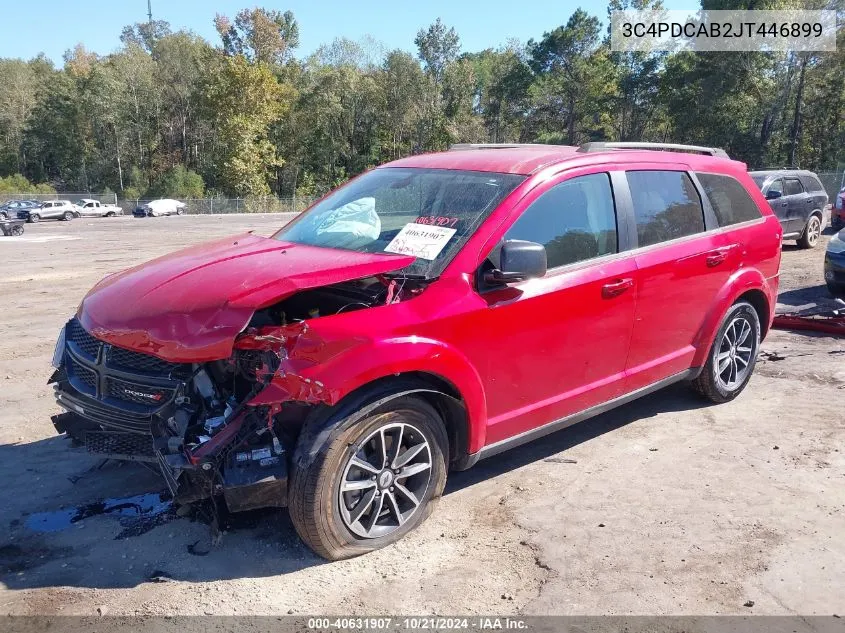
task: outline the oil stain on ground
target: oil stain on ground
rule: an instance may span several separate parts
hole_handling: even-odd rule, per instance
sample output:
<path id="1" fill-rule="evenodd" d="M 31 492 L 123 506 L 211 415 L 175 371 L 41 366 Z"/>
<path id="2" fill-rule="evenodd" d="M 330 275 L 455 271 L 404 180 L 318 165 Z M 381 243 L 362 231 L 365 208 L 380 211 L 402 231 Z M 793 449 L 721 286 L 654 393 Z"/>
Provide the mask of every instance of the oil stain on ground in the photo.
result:
<path id="1" fill-rule="evenodd" d="M 40 533 L 52 533 L 64 530 L 85 519 L 96 516 L 105 515 L 117 517 L 121 530 L 115 538 L 122 539 L 143 534 L 157 526 L 168 522 L 177 516 L 169 495 L 165 493 L 147 493 L 128 497 L 107 499 L 79 506 L 52 511 L 33 513 L 24 520 L 24 527 L 33 532 Z"/>

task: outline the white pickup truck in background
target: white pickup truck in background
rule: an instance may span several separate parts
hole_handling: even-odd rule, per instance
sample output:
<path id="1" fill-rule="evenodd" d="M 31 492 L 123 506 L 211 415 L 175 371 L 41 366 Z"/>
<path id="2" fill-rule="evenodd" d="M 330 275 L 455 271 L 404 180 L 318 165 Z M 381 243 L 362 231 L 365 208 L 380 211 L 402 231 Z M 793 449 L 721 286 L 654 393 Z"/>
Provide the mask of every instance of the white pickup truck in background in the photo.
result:
<path id="1" fill-rule="evenodd" d="M 119 206 L 108 204 L 104 204 L 98 201 L 91 199 L 81 199 L 76 205 L 78 208 L 78 215 L 82 217 L 112 217 L 116 215 L 120 215 L 124 212 Z"/>

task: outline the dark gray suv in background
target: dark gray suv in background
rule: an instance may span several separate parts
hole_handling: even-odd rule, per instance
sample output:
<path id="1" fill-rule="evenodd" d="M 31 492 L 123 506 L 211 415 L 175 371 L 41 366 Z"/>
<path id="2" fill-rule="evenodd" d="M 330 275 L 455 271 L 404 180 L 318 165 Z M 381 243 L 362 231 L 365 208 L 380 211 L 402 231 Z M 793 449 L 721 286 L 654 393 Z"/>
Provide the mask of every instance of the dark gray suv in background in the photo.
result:
<path id="1" fill-rule="evenodd" d="M 785 239 L 796 239 L 799 246 L 803 248 L 813 248 L 817 244 L 819 237 L 829 221 L 828 197 L 824 188 L 815 173 L 809 171 L 784 169 L 749 172 L 751 176 L 764 195 L 783 228 Z"/>

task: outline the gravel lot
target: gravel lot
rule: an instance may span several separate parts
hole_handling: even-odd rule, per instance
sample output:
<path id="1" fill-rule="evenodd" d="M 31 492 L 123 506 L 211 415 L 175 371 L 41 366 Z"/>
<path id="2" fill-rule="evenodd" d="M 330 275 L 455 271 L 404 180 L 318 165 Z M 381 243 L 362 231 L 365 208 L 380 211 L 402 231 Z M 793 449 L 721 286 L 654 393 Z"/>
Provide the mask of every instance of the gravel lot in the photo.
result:
<path id="1" fill-rule="evenodd" d="M 146 523 L 133 519 L 131 508 L 106 514 L 93 502 L 161 491 L 159 478 L 138 465 L 110 463 L 96 472 L 85 472 L 98 462 L 55 435 L 49 417 L 58 411 L 46 382 L 55 337 L 88 288 L 102 276 L 186 245 L 248 229 L 267 235 L 284 221 L 281 216 L 127 218 L 29 224 L 24 238 L 0 238 L 0 314 L 0 387 L 4 404 L 0 418 L 0 613 L 23 614 L 397 614 L 515 613 L 524 614 L 828 614 L 845 612 L 845 408 L 845 339 L 774 331 L 761 348 L 785 358 L 761 361 L 748 389 L 733 403 L 707 406 L 680 385 L 450 476 L 447 492 L 433 516 L 417 531 L 393 547 L 355 560 L 327 564 L 300 545 L 285 512 L 261 512 L 233 518 L 220 543 L 211 548 L 208 525 L 164 511 Z M 826 295 L 822 280 L 823 243 L 811 252 L 784 247 L 781 302 L 796 306 Z M 159 497 L 149 494 L 126 502 L 156 506 Z M 71 522 L 80 509 L 90 517 Z"/>

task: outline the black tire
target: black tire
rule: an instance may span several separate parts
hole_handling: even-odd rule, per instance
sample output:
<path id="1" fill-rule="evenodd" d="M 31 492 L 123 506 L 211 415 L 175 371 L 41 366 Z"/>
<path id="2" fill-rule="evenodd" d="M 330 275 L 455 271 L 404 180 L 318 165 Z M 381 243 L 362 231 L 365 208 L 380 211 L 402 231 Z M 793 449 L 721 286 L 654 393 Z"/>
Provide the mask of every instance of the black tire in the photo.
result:
<path id="1" fill-rule="evenodd" d="M 110 211 L 106 213 L 105 217 L 113 217 L 115 216 L 115 212 L 112 212 Z"/>
<path id="2" fill-rule="evenodd" d="M 0 220 L 4 220 L 4 221 L 9 219 L 9 217 L 6 212 L 2 211 L 0 211 Z"/>
<path id="3" fill-rule="evenodd" d="M 28 222 L 32 223 L 36 223 L 40 221 L 40 215 L 36 213 L 31 213 L 28 218 Z"/>
<path id="4" fill-rule="evenodd" d="M 444 489 L 447 471 L 448 439 L 442 419 L 435 409 L 424 400 L 411 396 L 403 396 L 387 402 L 359 420 L 352 422 L 347 418 L 336 421 L 333 432 L 324 438 L 304 430 L 299 441 L 305 444 L 298 447 L 297 455 L 316 454 L 310 465 L 302 466 L 303 459 L 293 459 L 289 492 L 289 511 L 295 529 L 306 545 L 319 555 L 329 560 L 340 560 L 367 553 L 394 543 L 423 522 L 433 510 Z M 364 448 L 364 443 L 373 433 L 400 422 L 409 425 L 413 431 L 418 431 L 428 444 L 431 465 L 424 493 L 419 498 L 419 504 L 407 518 L 386 535 L 369 538 L 357 535 L 346 524 L 341 515 L 341 483 L 348 474 L 350 460 Z M 380 474 L 378 478 L 378 491 L 382 485 Z M 402 478 L 396 475 L 397 482 Z"/>
<path id="5" fill-rule="evenodd" d="M 10 230 L 10 234 L 13 236 L 20 236 L 24 234 L 24 227 L 21 225 L 17 224 L 12 226 Z"/>
<path id="6" fill-rule="evenodd" d="M 73 212 L 67 211 L 65 211 L 61 219 L 64 221 L 70 221 L 75 218 Z"/>
<path id="7" fill-rule="evenodd" d="M 708 353 L 707 360 L 699 376 L 692 381 L 693 388 L 700 394 L 711 401 L 717 403 L 723 403 L 734 399 L 742 392 L 747 385 L 753 372 L 759 350 L 761 328 L 758 314 L 750 303 L 743 301 L 738 301 L 728 310 L 719 329 Z M 737 384 L 727 386 L 717 372 L 719 355 L 722 351 L 726 333 L 732 325 L 738 319 L 745 321 L 750 325 L 751 329 L 750 335 L 751 349 L 748 360 L 747 371 L 742 379 Z"/>
<path id="8" fill-rule="evenodd" d="M 821 218 L 817 215 L 811 215 L 807 223 L 801 236 L 797 241 L 798 246 L 803 249 L 809 249 L 814 248 L 817 244 L 822 231 L 821 222 Z"/>
<path id="9" fill-rule="evenodd" d="M 183 209 L 179 208 L 177 208 L 176 213 L 177 216 L 181 216 L 183 213 Z"/>

